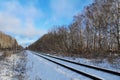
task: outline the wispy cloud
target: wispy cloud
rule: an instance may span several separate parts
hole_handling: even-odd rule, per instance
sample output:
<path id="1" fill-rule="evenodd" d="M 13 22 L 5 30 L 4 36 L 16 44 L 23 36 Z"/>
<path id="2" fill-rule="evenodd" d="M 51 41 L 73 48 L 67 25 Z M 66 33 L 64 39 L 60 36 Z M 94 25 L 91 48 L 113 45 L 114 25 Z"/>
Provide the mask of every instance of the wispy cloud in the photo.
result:
<path id="1" fill-rule="evenodd" d="M 65 22 L 65 24 L 70 24 L 71 20 L 72 21 L 74 15 L 76 15 L 80 12 L 83 11 L 84 7 L 92 2 L 92 0 L 50 0 L 50 5 L 52 13 L 51 17 L 52 18 L 47 21 L 51 22 L 58 23 L 58 26 L 60 24 L 61 26 L 60 22 L 61 23 Z M 68 21 L 69 23 L 67 23 Z"/>
<path id="2" fill-rule="evenodd" d="M 19 44 L 22 44 L 26 42 L 24 41 L 30 42 L 28 43 L 33 42 L 32 40 L 28 40 L 28 39 L 33 38 L 37 36 L 44 35 L 42 34 L 46 33 L 46 31 L 41 29 L 37 29 L 35 26 L 35 21 L 38 17 L 39 19 L 44 16 L 44 14 L 41 10 L 36 8 L 32 3 L 31 5 L 32 1 L 30 4 L 26 5 L 19 4 L 21 3 L 17 0 L 16 1 L 12 0 L 14 1 L 9 1 L 1 2 L 0 5 L 1 5 L 0 8 L 1 6 L 0 13 L 0 30 L 7 33 L 11 33 L 17 36 L 19 36 L 15 38 L 19 41 L 17 42 L 22 42 Z M 20 36 L 24 36 L 25 37 L 20 39 L 19 35 Z"/>
<path id="3" fill-rule="evenodd" d="M 92 0 L 0 0 L 0 31 L 2 31 L 6 33 L 11 35 L 16 38 L 19 43 L 20 44 L 24 46 L 27 44 L 27 45 L 33 42 L 38 39 L 38 38 L 44 34 L 54 25 L 63 25 L 70 24 L 71 21 L 72 23 L 73 16 L 82 10 L 84 6 L 89 4 Z"/>
<path id="4" fill-rule="evenodd" d="M 19 2 L 16 1 L 12 2 L 14 1 L 10 1 L 2 3 L 2 8 L 4 9 L 0 11 L 0 30 L 4 31 L 5 32 L 10 32 L 15 34 L 22 35 L 29 37 L 32 37 L 36 35 L 41 35 L 42 33 L 42 32 L 44 33 L 42 30 L 37 30 L 34 23 L 35 19 L 38 18 L 42 17 L 44 15 L 42 11 L 41 12 L 39 8 L 39 10 L 32 5 L 26 6 L 21 5 Z"/>

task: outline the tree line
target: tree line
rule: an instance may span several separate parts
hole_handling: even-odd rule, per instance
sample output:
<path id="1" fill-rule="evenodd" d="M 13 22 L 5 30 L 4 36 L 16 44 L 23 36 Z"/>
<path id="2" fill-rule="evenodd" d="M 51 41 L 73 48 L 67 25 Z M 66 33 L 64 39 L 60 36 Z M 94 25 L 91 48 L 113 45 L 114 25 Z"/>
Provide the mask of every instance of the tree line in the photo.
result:
<path id="1" fill-rule="evenodd" d="M 9 50 L 22 49 L 22 46 L 18 45 L 18 43 L 15 38 L 12 37 L 0 31 L 0 50 Z"/>
<path id="2" fill-rule="evenodd" d="M 68 26 L 64 25 L 60 26 L 56 26 L 46 34 L 42 36 L 39 40 L 29 46 L 29 49 L 36 50 L 44 52 L 69 53 L 77 54 L 86 53 L 93 53 L 112 52 L 119 52 L 120 50 L 120 1 L 118 0 L 95 0 L 93 3 L 86 7 L 85 8 L 83 13 L 80 13 L 74 16 L 73 18 L 73 22 L 69 25 Z"/>

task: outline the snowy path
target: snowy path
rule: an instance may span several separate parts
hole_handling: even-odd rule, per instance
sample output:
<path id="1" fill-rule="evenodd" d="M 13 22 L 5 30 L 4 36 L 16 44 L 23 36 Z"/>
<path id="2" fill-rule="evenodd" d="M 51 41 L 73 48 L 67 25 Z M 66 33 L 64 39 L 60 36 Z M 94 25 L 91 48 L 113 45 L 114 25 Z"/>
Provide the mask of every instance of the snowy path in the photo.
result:
<path id="1" fill-rule="evenodd" d="M 37 56 L 31 52 L 30 51 L 26 51 L 26 54 L 28 54 L 27 57 L 28 60 L 27 67 L 29 69 L 27 73 L 28 76 L 29 74 L 29 80 L 37 80 L 35 79 L 40 80 L 40 79 L 43 80 L 91 80 L 88 78 L 73 72 L 69 70 L 55 64 L 49 61 Z"/>

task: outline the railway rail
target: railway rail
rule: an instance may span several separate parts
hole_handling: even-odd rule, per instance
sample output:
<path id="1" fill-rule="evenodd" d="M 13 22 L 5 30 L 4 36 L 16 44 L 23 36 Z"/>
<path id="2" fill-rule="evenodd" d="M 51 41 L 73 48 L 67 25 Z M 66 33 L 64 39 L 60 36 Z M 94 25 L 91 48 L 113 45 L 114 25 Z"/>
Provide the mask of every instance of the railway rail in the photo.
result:
<path id="1" fill-rule="evenodd" d="M 90 65 L 80 63 L 73 61 L 61 58 L 54 56 L 43 54 L 43 55 L 57 59 L 71 63 L 82 66 L 94 69 L 106 72 L 111 74 L 120 76 L 120 72 L 113 71 L 111 70 L 98 67 Z"/>
<path id="2" fill-rule="evenodd" d="M 120 73 L 118 72 L 117 72 L 110 70 L 98 67 L 84 64 L 79 63 L 69 60 L 65 59 L 50 55 L 42 54 L 34 53 L 37 55 L 41 57 L 54 63 L 61 66 L 66 68 L 81 75 L 85 76 L 93 80 L 108 80 L 107 77 L 106 79 L 104 75 L 103 78 L 101 74 L 101 76 L 96 74 L 98 72 L 102 73 L 100 72 L 104 73 L 103 76 L 105 73 L 106 76 L 111 77 L 112 77 L 111 80 L 112 80 L 112 78 L 115 80 L 119 80 L 120 78 Z M 91 74 L 85 71 L 82 71 L 82 68 L 80 69 L 76 68 L 79 67 L 81 67 L 81 66 L 85 68 L 87 69 L 85 70 L 90 69 L 96 71 L 94 74 Z M 70 64 L 74 65 L 78 67 L 71 66 L 68 64 Z"/>

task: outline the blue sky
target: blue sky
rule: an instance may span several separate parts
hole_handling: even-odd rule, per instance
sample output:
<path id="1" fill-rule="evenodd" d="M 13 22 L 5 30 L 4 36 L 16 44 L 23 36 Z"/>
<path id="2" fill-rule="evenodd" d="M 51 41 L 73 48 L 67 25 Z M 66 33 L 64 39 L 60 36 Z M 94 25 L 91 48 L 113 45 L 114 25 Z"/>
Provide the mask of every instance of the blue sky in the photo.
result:
<path id="1" fill-rule="evenodd" d="M 16 38 L 19 44 L 25 47 L 25 46 L 30 44 L 37 40 L 38 39 L 43 35 L 55 25 L 67 25 L 71 23 L 73 19 L 73 16 L 79 13 L 82 13 L 85 6 L 87 6 L 92 3 L 93 0 L 0 0 L 0 31 L 2 31 Z"/>

